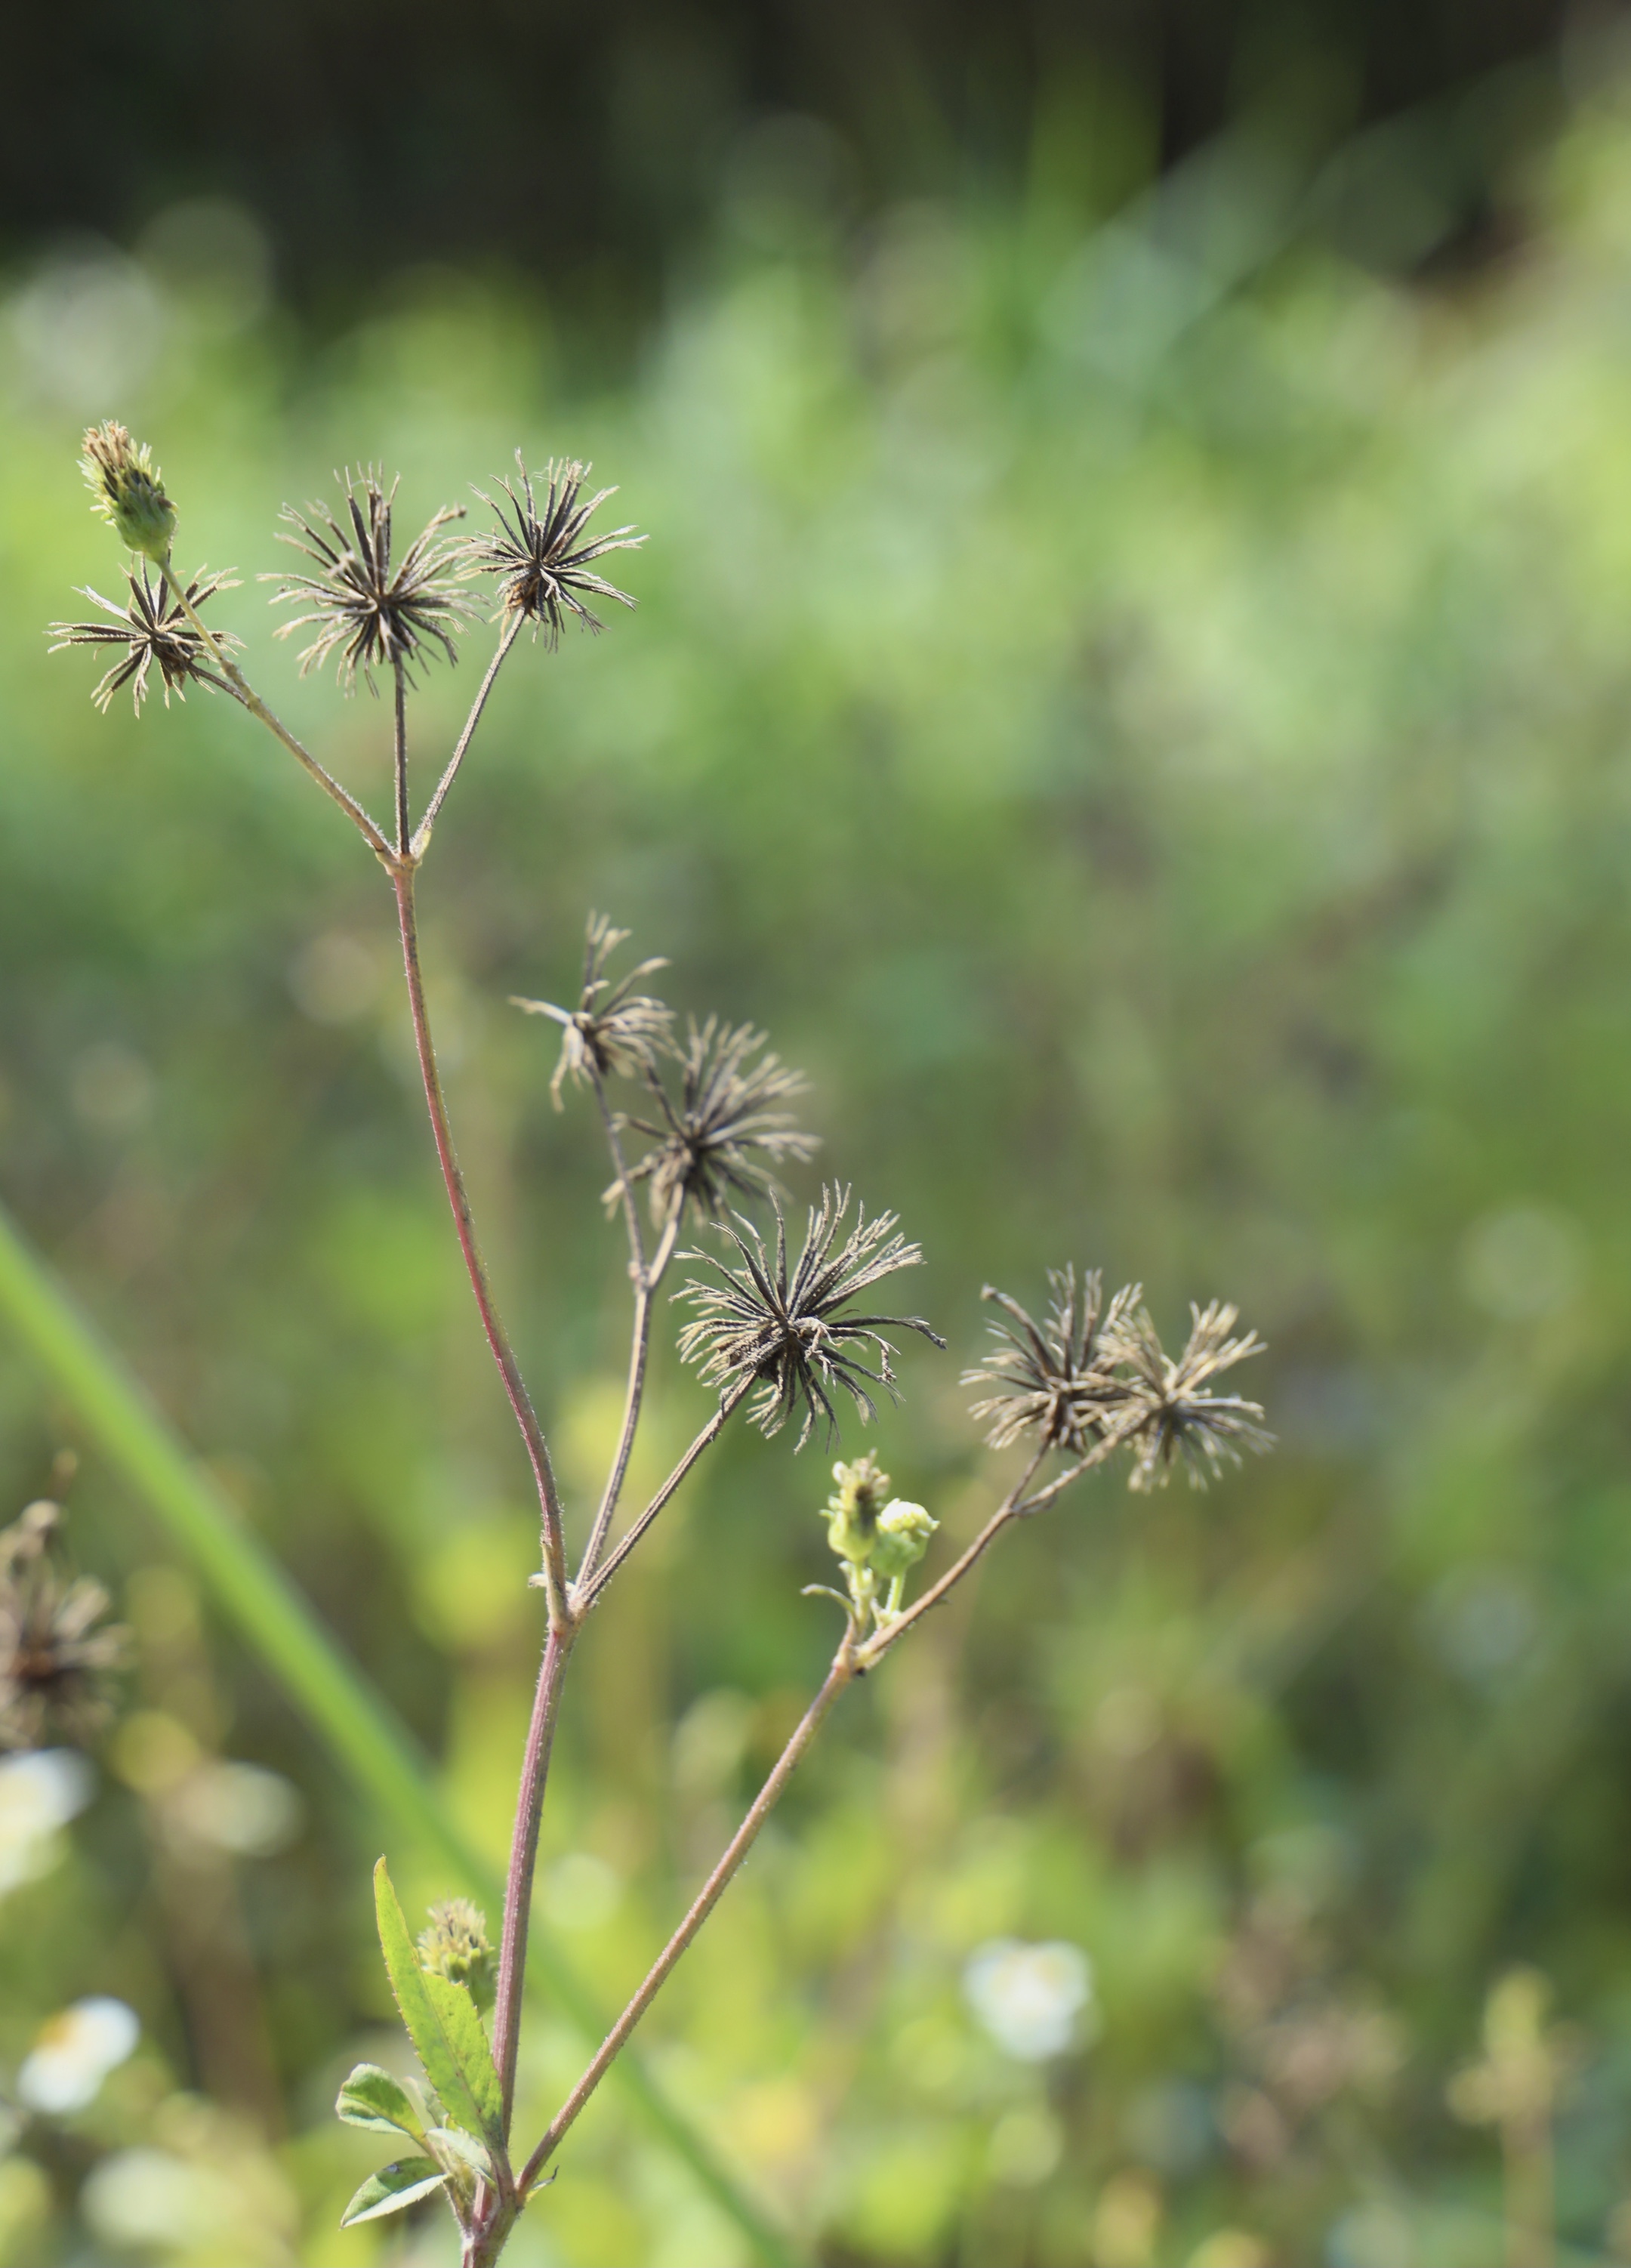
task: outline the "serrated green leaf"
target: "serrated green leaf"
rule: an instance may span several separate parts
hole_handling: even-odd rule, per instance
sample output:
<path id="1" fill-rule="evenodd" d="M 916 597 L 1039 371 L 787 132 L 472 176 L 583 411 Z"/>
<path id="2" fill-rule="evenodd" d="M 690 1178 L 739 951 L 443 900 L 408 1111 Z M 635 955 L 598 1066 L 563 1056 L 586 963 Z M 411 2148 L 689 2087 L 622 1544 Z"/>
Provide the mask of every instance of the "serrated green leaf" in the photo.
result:
<path id="1" fill-rule="evenodd" d="M 501 2088 L 481 2021 L 467 1988 L 423 1970 L 383 1857 L 375 1868 L 376 1908 L 381 1944 L 393 1993 L 404 2023 L 449 2119 L 484 2137 L 495 2154 L 503 2154 L 504 2143 Z"/>
<path id="2" fill-rule="evenodd" d="M 445 2176 L 442 2169 L 430 2158 L 412 2157 L 389 2163 L 363 2183 L 351 2200 L 339 2225 L 343 2228 L 400 2211 L 444 2185 Z"/>
<path id="3" fill-rule="evenodd" d="M 456 2161 L 459 2166 L 485 2179 L 494 2179 L 494 2168 L 490 2154 L 480 2139 L 456 2127 L 434 2127 L 428 2130 L 424 2139 L 427 2146 L 444 2165 L 451 2160 Z"/>
<path id="4" fill-rule="evenodd" d="M 422 2110 L 401 2084 L 380 2067 L 365 2062 L 355 2067 L 342 2086 L 335 2105 L 336 2116 L 344 2122 L 373 2131 L 403 2133 L 424 2146 L 426 2123 Z"/>

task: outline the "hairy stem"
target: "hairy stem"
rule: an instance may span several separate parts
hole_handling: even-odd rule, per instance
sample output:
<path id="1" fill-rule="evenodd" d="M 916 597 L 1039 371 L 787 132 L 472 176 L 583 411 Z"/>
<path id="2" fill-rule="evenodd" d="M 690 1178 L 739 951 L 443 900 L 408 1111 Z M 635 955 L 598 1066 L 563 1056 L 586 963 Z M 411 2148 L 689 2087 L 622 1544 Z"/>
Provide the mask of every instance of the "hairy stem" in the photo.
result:
<path id="1" fill-rule="evenodd" d="M 496 1308 L 477 1243 L 467 1195 L 455 1151 L 426 1009 L 416 930 L 413 865 L 393 862 L 392 879 L 397 904 L 406 976 L 417 1051 L 434 1138 L 461 1251 L 487 1340 L 526 1449 L 539 1498 L 542 1523 L 545 1582 L 553 1630 L 570 1622 L 559 1496 L 545 1438 Z"/>
<path id="2" fill-rule="evenodd" d="M 493 2024 L 493 2054 L 502 2085 L 504 2131 L 507 2139 L 511 2116 L 533 1888 L 542 1805 L 564 1672 L 576 1632 L 574 1625 L 551 1626 L 546 1641 L 523 1763 L 506 1885 L 499 1968 Z"/>
<path id="3" fill-rule="evenodd" d="M 392 857 L 391 844 L 366 811 L 303 745 L 258 696 L 193 606 L 173 569 L 166 563 L 162 573 L 187 622 L 205 644 L 233 695 L 295 757 L 356 825 L 372 850 L 390 863 Z"/>
<path id="4" fill-rule="evenodd" d="M 783 1750 L 738 1831 L 682 1920 L 527 2161 L 516 2187 L 523 2198 L 598 2088 L 603 2077 L 739 1868 L 812 1739 L 841 1693 L 859 1670 L 848 1631 L 825 1681 Z"/>
<path id="5" fill-rule="evenodd" d="M 462 732 L 409 847 L 415 861 L 423 858 L 437 817 L 459 770 L 496 676 L 522 626 L 524 618 L 518 612 L 510 615 L 496 651 L 478 689 Z"/>
<path id="6" fill-rule="evenodd" d="M 743 1382 L 724 1400 L 690 1445 L 670 1475 L 598 1571 L 574 1588 L 570 1602 L 572 1612 L 580 1617 L 593 1605 L 615 1572 L 663 1509 L 701 1455 L 717 1439 L 731 1413 L 753 1386 L 751 1380 Z"/>

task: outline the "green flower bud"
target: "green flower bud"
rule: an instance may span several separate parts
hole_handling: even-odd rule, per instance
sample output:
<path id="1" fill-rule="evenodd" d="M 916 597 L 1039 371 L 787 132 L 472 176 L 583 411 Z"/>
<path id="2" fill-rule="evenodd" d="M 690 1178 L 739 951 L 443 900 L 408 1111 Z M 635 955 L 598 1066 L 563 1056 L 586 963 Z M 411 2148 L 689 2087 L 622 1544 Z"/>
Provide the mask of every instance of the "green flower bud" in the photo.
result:
<path id="1" fill-rule="evenodd" d="M 421 1963 L 427 1970 L 467 1986 L 479 2009 L 491 2006 L 496 1986 L 494 1952 L 488 1937 L 485 1916 L 471 1901 L 455 1898 L 430 1908 L 430 1925 L 420 1935 L 417 1942 Z"/>
<path id="2" fill-rule="evenodd" d="M 135 446 L 126 428 L 109 420 L 85 433 L 81 467 L 94 499 L 93 507 L 109 524 L 129 549 L 162 566 L 168 560 L 176 524 L 176 510 L 164 490 L 161 473 L 152 463 L 149 445 Z"/>
<path id="3" fill-rule="evenodd" d="M 922 1505 L 901 1499 L 893 1499 L 879 1515 L 871 1552 L 871 1566 L 880 1577 L 892 1581 L 902 1577 L 923 1557 L 938 1523 Z"/>
<path id="4" fill-rule="evenodd" d="M 878 1468 L 875 1455 L 870 1452 L 853 1463 L 837 1462 L 832 1469 L 838 1486 L 825 1506 L 829 1546 L 837 1557 L 854 1565 L 864 1564 L 871 1556 L 890 1477 Z"/>

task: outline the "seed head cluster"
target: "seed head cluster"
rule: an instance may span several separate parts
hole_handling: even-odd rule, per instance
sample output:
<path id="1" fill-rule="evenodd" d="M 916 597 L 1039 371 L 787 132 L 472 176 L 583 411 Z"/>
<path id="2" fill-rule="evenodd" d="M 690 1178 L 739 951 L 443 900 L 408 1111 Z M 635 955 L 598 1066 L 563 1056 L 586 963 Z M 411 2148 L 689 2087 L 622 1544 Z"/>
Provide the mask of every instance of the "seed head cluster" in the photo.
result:
<path id="1" fill-rule="evenodd" d="M 584 502 L 582 492 L 590 468 L 573 460 L 550 460 L 542 476 L 543 499 L 540 506 L 520 453 L 517 452 L 518 483 L 495 482 L 499 497 L 474 491 L 496 515 L 496 528 L 467 539 L 461 553 L 475 571 L 496 575 L 502 611 L 542 630 L 550 646 L 556 645 L 568 615 L 575 616 L 593 633 L 605 625 L 584 601 L 586 595 L 613 600 L 632 609 L 637 601 L 591 569 L 593 562 L 615 549 L 640 548 L 647 539 L 629 525 L 592 540 L 583 541 L 590 517 L 617 490 L 605 488 Z"/>
<path id="2" fill-rule="evenodd" d="M 613 927 L 606 916 L 591 913 L 587 926 L 584 971 L 577 1009 L 569 1011 L 543 1001 L 512 995 L 512 1004 L 526 1012 L 550 1018 L 563 1027 L 561 1051 L 549 1088 L 556 1109 L 563 1108 L 562 1089 L 568 1079 L 579 1085 L 593 1076 L 656 1077 L 659 1056 L 669 1047 L 673 1012 L 656 997 L 635 991 L 636 985 L 669 965 L 664 957 L 648 958 L 615 982 L 606 975 L 606 962 L 631 933 Z"/>
<path id="3" fill-rule="evenodd" d="M 741 1215 L 720 1226 L 742 1264 L 731 1267 L 701 1251 L 682 1256 L 711 1270 L 716 1281 L 689 1280 L 677 1295 L 695 1311 L 680 1336 L 680 1351 L 723 1395 L 753 1385 L 748 1416 L 764 1434 L 774 1435 L 803 1406 L 797 1447 L 804 1447 L 819 1415 L 832 1432 L 837 1425 L 833 1393 L 844 1390 L 869 1421 L 877 1415 L 870 1387 L 896 1392 L 889 1331 L 913 1330 L 942 1348 L 945 1342 L 921 1318 L 843 1312 L 856 1298 L 890 1274 L 921 1263 L 922 1250 L 896 1232 L 896 1216 L 886 1212 L 869 1220 L 861 1208 L 847 1237 L 838 1241 L 849 1206 L 849 1190 L 829 1186 L 810 1214 L 802 1252 L 790 1270 L 785 1219 L 776 1203 L 774 1257 L 757 1229 Z"/>
<path id="4" fill-rule="evenodd" d="M 1164 1484 L 1175 1462 L 1183 1463 L 1197 1486 L 1248 1450 L 1260 1452 L 1272 1445 L 1259 1403 L 1212 1392 L 1209 1381 L 1264 1348 L 1254 1332 L 1231 1337 L 1238 1310 L 1222 1302 L 1192 1309 L 1192 1331 L 1180 1356 L 1166 1356 L 1136 1285 L 1118 1291 L 1100 1321 L 1102 1283 L 1097 1270 L 1081 1277 L 1069 1268 L 1050 1274 L 1051 1302 L 1046 1317 L 1039 1323 L 1011 1296 L 988 1286 L 982 1295 L 1001 1306 L 1010 1321 L 991 1327 L 999 1343 L 982 1366 L 965 1373 L 965 1384 L 987 1384 L 997 1389 L 971 1407 L 974 1418 L 989 1422 L 988 1442 L 1001 1448 L 1022 1439 L 1092 1464 L 1125 1447 L 1134 1459 L 1128 1485 L 1142 1492 Z"/>
<path id="5" fill-rule="evenodd" d="M 754 1198 L 775 1193 L 774 1167 L 786 1160 L 808 1160 L 819 1145 L 817 1138 L 797 1129 L 791 1116 L 777 1106 L 807 1091 L 807 1080 L 767 1049 L 766 1035 L 747 1024 L 733 1027 L 711 1016 L 700 1028 L 693 1020 L 684 1046 L 673 1051 L 680 1072 L 677 1095 L 656 1075 L 647 1079 L 660 1119 L 628 1116 L 623 1125 L 650 1138 L 653 1147 L 629 1170 L 629 1182 L 649 1182 L 651 1215 L 660 1224 L 677 1218 L 687 1204 L 705 1218 L 722 1219 L 732 1197 Z"/>
<path id="6" fill-rule="evenodd" d="M 106 714 L 116 691 L 130 684 L 137 715 L 150 688 L 150 674 L 157 668 L 166 707 L 172 692 L 184 699 L 186 684 L 195 681 L 230 693 L 232 688 L 208 666 L 208 646 L 191 625 L 163 572 L 154 586 L 145 561 L 129 574 L 129 600 L 122 606 L 87 586 L 77 593 L 104 609 L 111 620 L 51 624 L 52 652 L 75 644 L 124 649 L 92 690 L 92 701 Z M 238 587 L 232 579 L 202 571 L 185 586 L 187 600 L 196 612 L 222 589 Z M 232 634 L 216 631 L 217 644 L 228 651 L 242 644 Z"/>
<path id="7" fill-rule="evenodd" d="M 393 564 L 393 510 L 397 482 L 386 489 L 379 471 L 371 468 L 342 475 L 345 491 L 339 515 L 318 502 L 303 513 L 287 505 L 281 515 L 293 531 L 279 536 L 313 563 L 314 573 L 262 578 L 281 583 L 272 602 L 305 608 L 278 628 L 280 637 L 311 628 L 316 634 L 299 656 L 303 675 L 336 656 L 341 683 L 349 692 L 359 669 L 372 690 L 375 668 L 400 667 L 410 679 L 437 648 L 450 663 L 457 663 L 455 633 L 476 615 L 453 569 L 461 548 L 441 536 L 443 527 L 465 515 L 463 506 L 443 507 L 412 541 L 398 563 Z"/>

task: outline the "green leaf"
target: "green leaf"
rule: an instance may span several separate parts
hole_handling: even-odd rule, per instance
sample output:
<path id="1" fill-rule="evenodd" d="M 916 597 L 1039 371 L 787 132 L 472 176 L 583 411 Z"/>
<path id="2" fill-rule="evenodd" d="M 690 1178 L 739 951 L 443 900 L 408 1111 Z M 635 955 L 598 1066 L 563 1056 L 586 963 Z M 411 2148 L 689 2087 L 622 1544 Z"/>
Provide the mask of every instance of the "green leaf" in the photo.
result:
<path id="1" fill-rule="evenodd" d="M 455 2167 L 449 2161 L 456 2161 L 458 2167 L 489 2181 L 494 2178 L 493 2161 L 485 2145 L 475 2137 L 457 2127 L 435 2127 L 429 2129 L 424 2138 L 426 2145 L 452 2173 Z"/>
<path id="2" fill-rule="evenodd" d="M 363 2183 L 351 2200 L 339 2225 L 345 2228 L 400 2211 L 443 2186 L 446 2176 L 431 2159 L 415 2156 L 389 2163 Z"/>
<path id="3" fill-rule="evenodd" d="M 343 2122 L 374 2131 L 404 2133 L 423 2146 L 427 2122 L 422 2109 L 399 2081 L 380 2067 L 365 2062 L 356 2066 L 343 2083 L 335 2104 L 336 2116 Z"/>
<path id="4" fill-rule="evenodd" d="M 382 1857 L 375 1869 L 376 1909 L 381 1945 L 398 2008 L 426 2072 L 451 2120 L 484 2137 L 496 2153 L 503 2153 L 504 2142 L 501 2087 L 475 2007 L 466 1987 L 422 1970 L 408 1926 Z"/>

